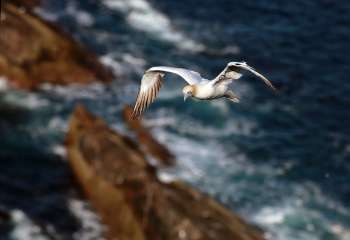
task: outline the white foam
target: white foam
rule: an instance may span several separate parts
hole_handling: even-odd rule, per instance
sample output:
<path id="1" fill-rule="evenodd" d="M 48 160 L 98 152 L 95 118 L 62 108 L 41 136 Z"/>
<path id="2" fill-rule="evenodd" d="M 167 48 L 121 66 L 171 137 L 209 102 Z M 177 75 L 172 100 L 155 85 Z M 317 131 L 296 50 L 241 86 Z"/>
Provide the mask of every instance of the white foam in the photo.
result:
<path id="1" fill-rule="evenodd" d="M 339 224 L 333 223 L 335 224 L 331 224 L 331 228 L 330 226 L 332 232 L 338 236 L 339 236 L 340 239 L 345 240 L 350 240 L 350 232 L 349 230 L 344 228 L 345 227 Z"/>
<path id="2" fill-rule="evenodd" d="M 24 108 L 30 109 L 32 110 L 49 106 L 50 103 L 47 99 L 43 98 L 38 95 L 34 93 L 30 93 L 14 91 L 5 95 L 4 99 L 5 101 Z"/>
<path id="3" fill-rule="evenodd" d="M 144 68 L 146 64 L 147 64 L 145 59 L 134 56 L 129 53 L 124 53 L 123 55 L 122 53 L 122 58 L 124 61 L 125 62 L 135 66 L 135 65 L 141 68 Z"/>
<path id="4" fill-rule="evenodd" d="M 100 96 L 104 96 L 105 94 L 105 90 L 106 86 L 104 84 L 96 82 L 88 85 L 75 84 L 71 84 L 67 86 L 63 86 L 48 84 L 44 84 L 39 88 L 42 90 L 58 96 L 64 97 L 64 100 L 68 100 L 69 101 L 77 99 L 96 99 Z"/>
<path id="5" fill-rule="evenodd" d="M 42 8 L 38 7 L 39 8 L 34 8 L 34 12 L 41 17 L 46 20 L 53 22 L 57 21 L 61 14 L 58 12 L 52 13 L 54 12 L 47 11 Z"/>
<path id="6" fill-rule="evenodd" d="M 164 183 L 170 183 L 174 181 L 175 180 L 177 179 L 174 176 L 174 175 L 168 173 L 163 171 L 157 171 L 157 175 L 159 180 Z"/>
<path id="7" fill-rule="evenodd" d="M 81 200 L 76 199 L 72 199 L 68 202 L 68 206 L 73 215 L 80 220 L 82 227 L 79 231 L 73 234 L 73 238 L 77 240 L 103 240 L 104 238 L 102 237 L 105 230 L 105 229 L 101 224 L 98 216 L 92 211 L 87 203 Z"/>
<path id="8" fill-rule="evenodd" d="M 111 68 L 114 73 L 119 75 L 123 73 L 125 73 L 124 70 L 124 66 L 118 61 L 112 56 L 114 55 L 108 54 L 107 55 L 101 56 L 99 59 L 103 64 Z M 127 74 L 122 74 L 125 75 Z"/>
<path id="9" fill-rule="evenodd" d="M 52 146 L 51 149 L 53 153 L 64 158 L 67 156 L 67 151 L 65 147 L 65 146 L 58 144 L 56 144 Z"/>
<path id="10" fill-rule="evenodd" d="M 293 209 L 289 207 L 280 207 L 266 206 L 262 208 L 253 216 L 253 221 L 260 224 L 265 226 L 268 225 L 282 224 L 285 220 L 288 215 L 292 213 Z"/>
<path id="11" fill-rule="evenodd" d="M 1 92 L 5 91 L 9 89 L 8 80 L 6 77 L 1 77 L 0 75 L 0 92 Z"/>
<path id="12" fill-rule="evenodd" d="M 78 24 L 84 27 L 89 27 L 93 25 L 95 23 L 94 18 L 91 14 L 85 11 L 78 9 L 75 3 L 73 2 L 68 2 L 67 9 L 66 7 L 66 12 L 76 20 Z"/>
<path id="13" fill-rule="evenodd" d="M 111 69 L 116 76 L 120 79 L 120 78 L 124 78 L 128 79 L 130 75 L 134 74 L 141 75 L 144 73 L 146 64 L 147 64 L 145 59 L 131 54 L 129 53 L 123 53 L 117 52 L 115 53 L 109 53 L 105 55 L 100 57 L 100 61 L 105 65 L 111 68 Z"/>
<path id="14" fill-rule="evenodd" d="M 11 219 L 13 223 L 14 227 L 10 235 L 13 240 L 30 240 L 34 239 L 39 240 L 49 240 L 49 238 L 48 238 L 42 234 L 41 228 L 32 221 L 23 211 L 19 210 L 13 210 L 11 213 Z"/>
<path id="15" fill-rule="evenodd" d="M 266 230 L 266 239 L 277 240 L 289 240 L 293 239 L 304 240 L 319 240 L 325 231 L 334 235 L 335 239 L 348 240 L 350 230 L 341 221 L 331 217 L 315 206 L 331 211 L 345 219 L 350 217 L 350 213 L 340 202 L 332 199 L 320 190 L 318 186 L 310 182 L 285 182 L 281 183 L 279 178 L 281 171 L 269 165 L 251 163 L 246 155 L 234 146 L 230 146 L 231 157 L 226 154 L 227 149 L 223 146 L 217 144 L 215 137 L 202 137 L 194 139 L 177 134 L 164 128 L 152 129 L 155 136 L 171 150 L 177 158 L 177 164 L 175 168 L 162 170 L 158 176 L 165 181 L 172 181 L 177 178 L 193 183 L 212 195 L 219 196 L 221 201 L 226 204 L 231 205 L 232 198 L 239 199 L 246 199 L 248 193 L 261 194 L 263 190 L 267 193 L 258 204 L 249 205 L 248 209 L 238 209 L 245 218 Z M 294 166 L 290 162 L 286 162 L 285 171 Z M 204 129 L 198 124 L 189 128 Z M 264 179 L 264 181 L 257 181 L 257 179 Z M 253 198 L 251 202 L 256 202 Z M 236 179 L 233 183 L 232 179 Z"/>
<path id="16" fill-rule="evenodd" d="M 33 109 L 45 107 L 49 106 L 49 101 L 35 94 L 29 94 L 27 95 L 19 101 L 20 104 L 30 109 Z"/>
<path id="17" fill-rule="evenodd" d="M 48 124 L 48 129 L 51 130 L 55 131 L 66 132 L 68 128 L 68 122 L 64 119 L 61 117 L 57 116 L 53 116 L 50 120 Z"/>
<path id="18" fill-rule="evenodd" d="M 349 217 L 349 213 L 342 207 L 340 203 L 333 200 L 323 194 L 317 186 L 309 183 L 301 183 L 297 185 L 284 186 L 289 192 L 282 200 L 277 202 L 274 204 L 262 207 L 262 208 L 249 216 L 250 220 L 256 224 L 265 228 L 269 234 L 269 239 L 287 240 L 294 239 L 307 240 L 312 239 L 319 240 L 325 231 L 332 233 L 339 239 L 344 240 L 349 240 L 350 232 L 345 225 L 327 214 L 323 214 L 323 212 L 314 207 L 310 207 L 310 203 L 318 205 L 329 210 L 334 210 L 334 214 L 339 214 L 346 218 Z M 295 223 L 299 221 L 297 229 L 296 230 Z M 336 204 L 338 208 L 334 208 Z"/>
<path id="19" fill-rule="evenodd" d="M 175 118 L 171 117 L 164 116 L 166 117 L 161 117 L 153 119 L 147 119 L 143 120 L 143 125 L 148 128 L 156 127 L 160 127 L 173 126 L 177 123 L 176 122 Z"/>
<path id="20" fill-rule="evenodd" d="M 129 25 L 138 30 L 151 34 L 152 36 L 161 40 L 170 42 L 175 44 L 178 48 L 186 50 L 195 51 L 202 51 L 206 49 L 204 45 L 189 38 L 179 31 L 175 30 L 169 18 L 165 15 L 154 8 L 145 0 L 103 0 L 104 4 L 111 9 L 116 10 L 120 12 L 125 15 L 126 20 L 129 24 Z"/>
<path id="21" fill-rule="evenodd" d="M 78 9 L 77 5 L 75 2 L 69 1 L 71 2 L 68 2 L 65 9 L 57 10 L 54 12 L 49 11 L 46 9 L 40 7 L 34 8 L 34 12 L 43 18 L 49 21 L 56 22 L 61 17 L 65 15 L 67 15 L 73 18 L 80 26 L 84 27 L 88 27 L 92 26 L 95 22 L 94 17 L 88 12 Z"/>
<path id="22" fill-rule="evenodd" d="M 224 155 L 224 151 L 222 151 L 220 146 L 215 144 L 214 142 L 207 142 L 203 143 L 184 137 L 174 134 L 162 129 L 154 129 L 153 133 L 157 138 L 160 142 L 165 143 L 172 153 L 174 153 L 177 159 L 177 169 L 168 169 L 164 171 L 166 179 L 172 179 L 173 177 L 185 179 L 189 181 L 193 181 L 195 179 L 202 179 L 205 175 L 205 170 L 203 167 L 203 163 L 219 162 L 221 159 L 225 159 Z"/>
<path id="23" fill-rule="evenodd" d="M 174 111 L 159 109 L 154 113 L 155 119 L 145 120 L 145 124 L 152 127 L 157 126 L 157 127 L 164 126 L 175 128 L 181 135 L 190 135 L 203 138 L 211 138 L 226 137 L 234 135 L 248 136 L 255 130 L 257 126 L 255 122 L 245 118 L 241 119 L 234 119 L 230 118 L 224 121 L 225 116 L 229 116 L 228 108 L 227 110 L 225 106 L 221 106 L 219 102 L 218 105 L 212 104 L 215 108 L 212 112 L 222 113 L 223 117 L 223 122 L 220 126 L 210 125 L 205 125 L 187 116 L 179 114 Z M 221 103 L 225 105 L 228 103 Z M 186 122 L 186 124 L 182 123 Z"/>

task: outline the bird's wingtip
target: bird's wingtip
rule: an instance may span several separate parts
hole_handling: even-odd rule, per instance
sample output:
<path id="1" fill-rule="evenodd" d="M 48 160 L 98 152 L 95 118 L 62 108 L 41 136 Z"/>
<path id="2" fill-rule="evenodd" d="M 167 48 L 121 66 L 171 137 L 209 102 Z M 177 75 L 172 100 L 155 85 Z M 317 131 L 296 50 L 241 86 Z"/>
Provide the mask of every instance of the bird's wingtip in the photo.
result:
<path id="1" fill-rule="evenodd" d="M 242 61 L 238 62 L 236 61 L 232 61 L 228 63 L 229 66 L 236 65 L 243 65 L 248 66 L 247 62 L 246 61 Z"/>
<path id="2" fill-rule="evenodd" d="M 273 93 L 278 94 L 279 94 L 279 89 L 277 89 L 274 85 L 273 86 L 271 82 L 270 88 L 271 88 Z"/>
<path id="3" fill-rule="evenodd" d="M 129 119 L 132 120 L 138 120 L 140 117 L 140 115 L 134 112 L 130 115 Z"/>

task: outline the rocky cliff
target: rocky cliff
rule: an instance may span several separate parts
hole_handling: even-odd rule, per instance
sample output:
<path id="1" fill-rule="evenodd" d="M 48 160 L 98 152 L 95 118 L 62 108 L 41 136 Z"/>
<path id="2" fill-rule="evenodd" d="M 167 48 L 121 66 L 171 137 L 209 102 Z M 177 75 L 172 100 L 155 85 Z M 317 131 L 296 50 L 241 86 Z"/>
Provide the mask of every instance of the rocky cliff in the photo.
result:
<path id="1" fill-rule="evenodd" d="M 6 76 L 11 86 L 24 89 L 35 89 L 42 83 L 60 84 L 64 85 L 72 83 L 78 83 L 83 84 L 98 81 L 107 82 L 112 80 L 113 75 L 110 71 L 100 64 L 95 55 L 89 52 L 83 47 L 56 27 L 34 15 L 28 9 L 40 1 L 17 1 L 14 2 L 26 7 L 22 8 L 15 5 L 2 3 L 2 20 L 0 26 L 0 76 Z"/>
<path id="2" fill-rule="evenodd" d="M 70 119 L 69 130 L 66 141 L 69 161 L 72 167 L 75 176 L 108 228 L 106 235 L 108 239 L 135 240 L 147 239 L 156 240 L 188 239 L 193 240 L 226 240 L 230 239 L 241 240 L 259 240 L 264 239 L 259 231 L 245 223 L 242 219 L 231 212 L 206 195 L 199 192 L 180 182 L 163 183 L 157 179 L 157 170 L 148 164 L 143 153 L 134 142 L 112 130 L 105 124 L 103 120 L 90 114 L 82 107 L 78 107 Z"/>

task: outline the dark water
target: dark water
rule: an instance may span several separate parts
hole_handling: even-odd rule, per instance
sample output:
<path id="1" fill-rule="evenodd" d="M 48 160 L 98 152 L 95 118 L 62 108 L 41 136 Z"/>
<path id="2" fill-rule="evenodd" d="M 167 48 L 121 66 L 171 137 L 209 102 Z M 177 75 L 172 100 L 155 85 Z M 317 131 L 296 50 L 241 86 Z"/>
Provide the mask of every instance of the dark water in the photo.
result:
<path id="1" fill-rule="evenodd" d="M 187 181 L 239 213 L 247 220 L 266 230 L 268 238 L 287 240 L 317 240 L 350 240 L 350 80 L 350 4 L 346 1 L 321 0 L 317 1 L 279 1 L 275 0 L 247 1 L 202 0 L 176 1 L 169 0 L 91 1 L 61 1 L 47 0 L 38 13 L 55 22 L 101 56 L 101 60 L 122 75 L 110 88 L 98 84 L 86 87 L 73 86 L 68 88 L 45 86 L 37 93 L 26 93 L 6 90 L 0 94 L 0 157 L 1 161 L 0 190 L 0 209 L 10 214 L 10 220 L 0 222 L 0 239 L 99 239 L 103 230 L 87 204 L 79 196 L 72 182 L 70 172 L 63 155 L 62 145 L 68 117 L 76 103 L 83 103 L 93 112 L 102 116 L 116 129 L 126 132 L 120 120 L 119 113 L 124 103 L 133 103 L 141 74 L 147 67 L 158 64 L 188 67 L 201 72 L 204 77 L 211 78 L 224 68 L 226 62 L 244 60 L 268 76 L 280 90 L 278 95 L 274 95 L 258 80 L 248 75 L 233 85 L 233 89 L 242 97 L 239 105 L 220 100 L 213 102 L 183 102 L 180 90 L 184 82 L 173 79 L 165 84 L 158 100 L 144 116 L 155 135 L 175 153 L 179 160 L 177 166 L 161 173 L 160 177 L 175 177 Z"/>

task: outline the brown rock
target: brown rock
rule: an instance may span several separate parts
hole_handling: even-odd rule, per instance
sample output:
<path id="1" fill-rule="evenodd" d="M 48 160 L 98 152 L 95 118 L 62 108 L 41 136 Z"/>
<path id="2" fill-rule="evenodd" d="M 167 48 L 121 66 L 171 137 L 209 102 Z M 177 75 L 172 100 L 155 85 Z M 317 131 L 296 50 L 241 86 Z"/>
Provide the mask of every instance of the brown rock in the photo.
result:
<path id="1" fill-rule="evenodd" d="M 74 173 L 85 192 L 101 216 L 102 221 L 108 226 L 107 239 L 132 240 L 146 239 L 155 240 L 178 240 L 182 239 L 193 240 L 263 240 L 262 233 L 245 223 L 242 219 L 217 203 L 209 197 L 179 182 L 167 184 L 158 181 L 155 169 L 149 166 L 144 157 L 135 144 L 128 139 L 109 129 L 102 120 L 89 114 L 83 107 L 78 107 L 71 118 L 66 142 L 68 153 L 68 157 Z"/>
<path id="2" fill-rule="evenodd" d="M 98 61 L 95 55 L 91 54 L 65 34 L 52 25 L 32 14 L 22 10 L 15 6 L 10 4 L 5 4 L 3 12 L 3 20 L 0 25 L 0 75 L 5 75 L 9 80 L 12 86 L 25 89 L 33 89 L 37 87 L 42 83 L 62 84 L 77 83 L 83 84 L 90 83 L 97 80 L 104 82 L 112 81 L 113 74 L 100 63 Z"/>
<path id="3" fill-rule="evenodd" d="M 136 133 L 139 142 L 142 147 L 145 151 L 147 153 L 151 155 L 155 158 L 160 161 L 161 164 L 168 166 L 172 165 L 174 162 L 174 155 L 162 144 L 157 141 L 152 135 L 143 125 L 140 119 L 131 119 L 132 109 L 130 106 L 125 106 L 123 110 L 123 118 L 128 127 Z"/>

